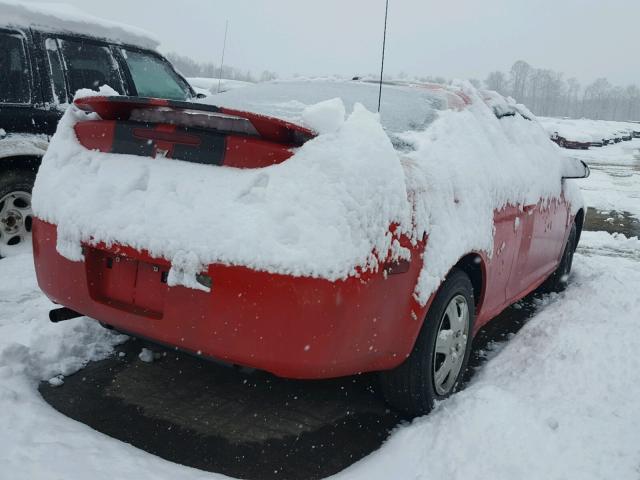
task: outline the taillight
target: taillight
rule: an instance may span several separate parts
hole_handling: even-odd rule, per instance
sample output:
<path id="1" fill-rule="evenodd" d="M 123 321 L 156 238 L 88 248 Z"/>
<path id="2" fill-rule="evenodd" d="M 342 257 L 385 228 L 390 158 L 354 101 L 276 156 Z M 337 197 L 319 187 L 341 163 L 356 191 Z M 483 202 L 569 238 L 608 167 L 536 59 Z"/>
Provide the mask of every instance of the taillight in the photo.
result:
<path id="1" fill-rule="evenodd" d="M 198 136 L 178 131 L 169 131 L 153 130 L 146 128 L 132 128 L 133 136 L 137 138 L 149 141 L 153 141 L 168 142 L 174 144 L 178 144 L 192 146 L 201 146 L 201 140 Z"/>
<path id="2" fill-rule="evenodd" d="M 111 152 L 115 135 L 116 121 L 87 121 L 78 123 L 74 127 L 79 142 L 86 148 L 90 150 L 96 150 L 107 153 Z"/>

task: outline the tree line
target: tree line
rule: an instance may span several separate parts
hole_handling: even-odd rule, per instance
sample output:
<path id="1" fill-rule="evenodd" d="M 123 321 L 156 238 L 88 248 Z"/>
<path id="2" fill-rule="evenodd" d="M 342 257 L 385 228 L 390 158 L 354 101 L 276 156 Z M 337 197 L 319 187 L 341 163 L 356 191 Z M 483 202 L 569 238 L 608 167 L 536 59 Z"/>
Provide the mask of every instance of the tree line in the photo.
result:
<path id="1" fill-rule="evenodd" d="M 536 68 L 524 61 L 520 60 L 514 63 L 509 72 L 495 71 L 490 73 L 483 82 L 471 78 L 474 85 L 497 91 L 505 96 L 510 96 L 520 103 L 524 104 L 537 115 L 542 116 L 628 121 L 640 120 L 640 89 L 637 85 L 619 86 L 613 85 L 605 78 L 600 78 L 589 84 L 584 86 L 575 78 L 565 78 L 563 73 L 548 69 Z M 278 79 L 277 73 L 266 70 L 258 75 L 249 70 L 243 70 L 227 65 L 221 68 L 213 62 L 198 62 L 189 57 L 170 52 L 167 57 L 180 72 L 187 77 L 221 78 L 254 82 Z M 423 81 L 439 83 L 449 83 L 444 77 L 415 77 L 413 81 Z M 397 77 L 401 80 L 409 78 L 402 71 Z"/>
<path id="2" fill-rule="evenodd" d="M 486 88 L 514 98 L 518 102 L 526 105 L 535 115 L 544 116 L 626 121 L 640 120 L 640 89 L 637 85 L 619 86 L 613 85 L 605 78 L 600 78 L 583 87 L 576 78 L 564 79 L 564 74 L 553 70 L 536 68 L 521 60 L 516 62 L 508 73 L 497 71 L 491 72 L 483 83 Z"/>
<path id="3" fill-rule="evenodd" d="M 186 77 L 194 77 L 217 78 L 221 77 L 225 79 L 246 81 L 251 82 L 275 80 L 277 77 L 276 73 L 266 70 L 255 76 L 251 70 L 242 70 L 232 66 L 227 65 L 223 65 L 221 70 L 220 66 L 212 62 L 198 62 L 189 57 L 173 53 L 168 53 L 165 57 Z"/>

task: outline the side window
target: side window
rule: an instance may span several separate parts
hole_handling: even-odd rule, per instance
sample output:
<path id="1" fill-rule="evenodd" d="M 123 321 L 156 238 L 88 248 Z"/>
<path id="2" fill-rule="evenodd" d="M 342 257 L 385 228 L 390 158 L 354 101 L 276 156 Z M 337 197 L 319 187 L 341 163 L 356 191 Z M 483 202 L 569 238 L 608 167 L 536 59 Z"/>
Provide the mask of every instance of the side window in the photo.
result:
<path id="1" fill-rule="evenodd" d="M 120 93 L 124 93 L 123 84 L 118 65 L 109 48 L 105 46 L 79 40 L 71 40 L 61 39 L 59 42 L 67 72 L 70 94 L 74 95 L 77 90 L 85 88 L 96 89 L 103 85 L 107 85 Z"/>
<path id="2" fill-rule="evenodd" d="M 47 55 L 54 99 L 56 104 L 63 104 L 69 102 L 65 81 L 64 71 L 60 54 L 58 42 L 56 39 L 50 38 L 46 38 L 45 45 Z"/>
<path id="3" fill-rule="evenodd" d="M 0 102 L 12 104 L 29 104 L 31 101 L 30 78 L 30 69 L 27 60 L 26 52 L 23 39 L 20 35 L 0 32 Z"/>

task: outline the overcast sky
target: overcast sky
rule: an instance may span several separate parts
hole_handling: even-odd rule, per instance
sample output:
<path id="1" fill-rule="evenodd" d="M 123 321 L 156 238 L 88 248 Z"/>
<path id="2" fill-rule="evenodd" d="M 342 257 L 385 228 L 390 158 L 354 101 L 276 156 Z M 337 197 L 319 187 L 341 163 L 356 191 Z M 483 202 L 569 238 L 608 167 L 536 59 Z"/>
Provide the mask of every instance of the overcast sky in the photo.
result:
<path id="1" fill-rule="evenodd" d="M 640 63 L 636 47 L 640 44 L 640 0 L 440 0 L 390 0 L 386 69 L 390 73 L 484 79 L 488 72 L 496 69 L 507 71 L 515 60 L 523 59 L 535 66 L 558 70 L 585 83 L 602 76 L 617 84 L 640 83 Z M 223 40 L 225 20 L 229 20 L 230 25 L 225 64 L 259 73 L 268 69 L 283 75 L 343 74 L 348 75 L 371 73 L 379 69 L 385 0 L 55 0 L 75 5 L 89 13 L 144 28 L 162 39 L 161 52 L 173 51 L 200 60 L 219 61 Z"/>

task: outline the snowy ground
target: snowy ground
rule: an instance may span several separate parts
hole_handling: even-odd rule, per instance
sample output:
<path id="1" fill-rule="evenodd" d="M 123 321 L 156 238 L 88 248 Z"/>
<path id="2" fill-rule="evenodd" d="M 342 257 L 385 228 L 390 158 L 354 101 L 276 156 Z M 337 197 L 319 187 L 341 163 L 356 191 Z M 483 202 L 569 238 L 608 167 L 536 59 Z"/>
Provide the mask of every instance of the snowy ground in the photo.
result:
<path id="1" fill-rule="evenodd" d="M 479 370 L 465 390 L 443 403 L 430 415 L 396 429 L 382 448 L 336 476 L 341 479 L 443 478 L 544 479 L 640 479 L 640 384 L 637 380 L 640 369 L 640 331 L 636 322 L 640 314 L 640 240 L 601 232 L 585 232 L 575 262 L 570 286 L 565 293 L 543 298 L 534 317 Z M 86 318 L 55 325 L 48 322 L 46 313 L 52 305 L 38 290 L 29 253 L 0 260 L 0 412 L 0 478 L 14 479 L 223 478 L 174 464 L 99 433 L 58 413 L 43 400 L 36 389 L 41 379 L 58 383 L 90 361 L 107 357 L 124 338 L 108 332 Z M 588 203 L 598 210 L 626 210 L 640 218 L 640 169 L 635 150 L 640 147 L 640 139 L 584 152 L 565 151 L 567 155 L 582 158 L 592 166 L 592 177 L 582 183 Z"/>
<path id="2" fill-rule="evenodd" d="M 640 241 L 600 232 L 586 232 L 575 262 L 575 272 L 567 293 L 544 298 L 537 314 L 477 374 L 467 389 L 440 405 L 432 414 L 397 429 L 382 448 L 337 476 L 350 479 L 427 478 L 514 478 L 637 479 L 640 473 L 640 386 L 635 379 L 640 368 L 640 333 L 636 325 L 640 307 Z M 85 478 L 221 478 L 169 463 L 101 434 L 56 412 L 37 394 L 37 382 L 77 370 L 87 361 L 105 357 L 122 338 L 107 332 L 86 318 L 55 325 L 48 323 L 46 313 L 51 304 L 38 292 L 29 254 L 0 260 L 0 411 L 12 413 L 0 416 L 0 477 L 16 479 Z"/>
<path id="3" fill-rule="evenodd" d="M 563 149 L 563 153 L 568 156 L 580 159 L 586 162 L 591 168 L 591 177 L 580 182 L 587 205 L 600 210 L 611 211 L 609 210 L 626 211 L 640 219 L 640 139 L 634 139 L 630 141 L 601 147 L 593 147 L 587 151 Z"/>

